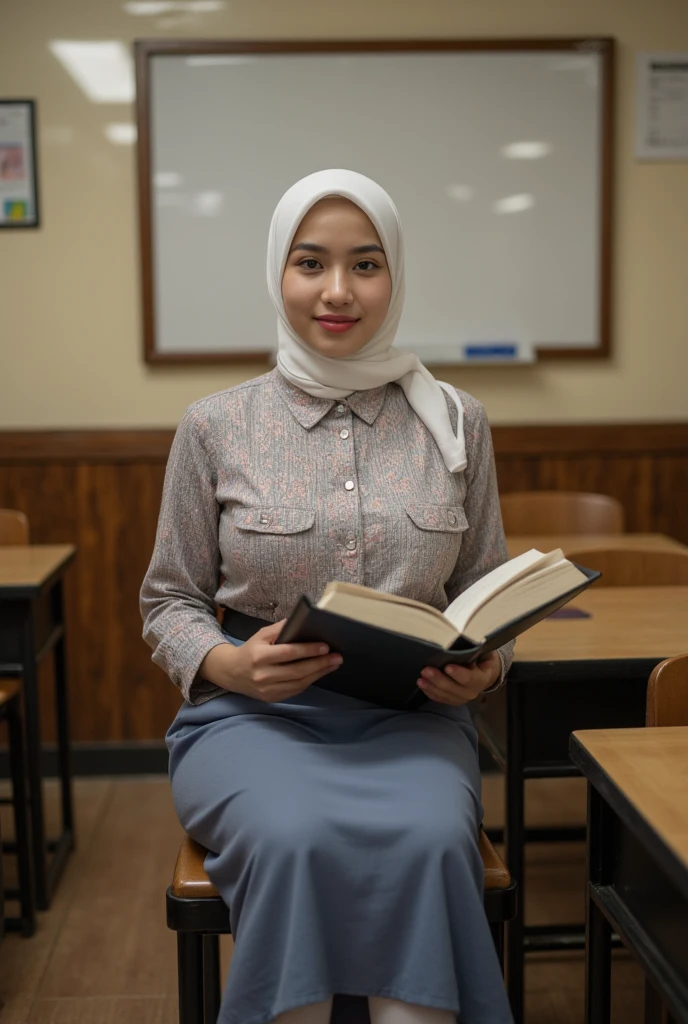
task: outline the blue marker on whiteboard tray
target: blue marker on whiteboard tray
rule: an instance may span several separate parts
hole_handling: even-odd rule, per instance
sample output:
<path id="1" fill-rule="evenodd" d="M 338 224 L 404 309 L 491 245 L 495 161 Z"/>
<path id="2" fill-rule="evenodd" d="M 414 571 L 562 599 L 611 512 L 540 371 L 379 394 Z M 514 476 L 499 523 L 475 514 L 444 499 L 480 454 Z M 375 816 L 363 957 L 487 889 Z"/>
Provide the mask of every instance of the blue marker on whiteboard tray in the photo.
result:
<path id="1" fill-rule="evenodd" d="M 529 363 L 534 361 L 535 355 L 533 347 L 531 343 L 507 341 L 487 341 L 483 342 L 471 342 L 463 345 L 463 357 L 466 361 L 481 362 L 510 362 Z"/>
<path id="2" fill-rule="evenodd" d="M 466 344 L 464 347 L 464 357 L 468 359 L 514 359 L 519 357 L 519 347 L 517 343 L 505 343 L 480 343 Z"/>

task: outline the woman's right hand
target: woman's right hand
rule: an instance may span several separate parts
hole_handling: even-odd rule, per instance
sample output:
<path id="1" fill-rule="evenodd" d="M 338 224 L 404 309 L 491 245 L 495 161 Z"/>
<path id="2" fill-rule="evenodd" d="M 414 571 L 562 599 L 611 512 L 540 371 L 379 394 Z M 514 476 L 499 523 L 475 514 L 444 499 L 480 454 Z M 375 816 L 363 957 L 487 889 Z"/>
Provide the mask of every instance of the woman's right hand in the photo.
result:
<path id="1" fill-rule="evenodd" d="M 246 695 L 267 703 L 280 702 L 297 695 L 320 678 L 339 667 L 342 662 L 341 655 L 329 654 L 328 646 L 318 643 L 275 644 L 286 619 L 259 630 L 239 648 L 229 644 L 220 644 L 211 649 L 202 662 L 199 671 L 200 676 L 230 691 Z"/>

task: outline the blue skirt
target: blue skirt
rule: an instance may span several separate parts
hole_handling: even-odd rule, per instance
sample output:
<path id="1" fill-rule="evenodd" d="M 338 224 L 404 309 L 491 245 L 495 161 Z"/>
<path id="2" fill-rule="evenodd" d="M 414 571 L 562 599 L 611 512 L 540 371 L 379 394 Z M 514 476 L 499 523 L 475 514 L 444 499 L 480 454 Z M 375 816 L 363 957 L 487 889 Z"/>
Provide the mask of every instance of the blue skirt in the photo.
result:
<path id="1" fill-rule="evenodd" d="M 230 909 L 235 946 L 222 1005 L 219 1024 L 264 1024 L 289 1009 L 327 999 L 334 994 L 377 996 L 453 1011 L 463 1024 L 511 1024 L 512 1020 L 483 904 L 483 869 L 476 838 L 482 815 L 476 734 L 467 708 L 454 708 L 430 702 L 417 711 L 393 711 L 313 687 L 297 697 L 272 705 L 231 692 L 196 706 L 184 703 L 167 734 L 172 788 L 177 813 L 185 830 L 209 850 L 205 869 Z"/>

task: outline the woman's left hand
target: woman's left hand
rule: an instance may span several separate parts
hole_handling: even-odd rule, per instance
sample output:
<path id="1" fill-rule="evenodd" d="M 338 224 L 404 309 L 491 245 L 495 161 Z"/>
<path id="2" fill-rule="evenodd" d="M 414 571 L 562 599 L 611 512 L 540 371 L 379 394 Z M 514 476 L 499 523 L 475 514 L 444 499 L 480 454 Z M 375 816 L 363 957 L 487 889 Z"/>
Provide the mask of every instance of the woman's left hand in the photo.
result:
<path id="1" fill-rule="evenodd" d="M 496 651 L 492 651 L 481 661 L 471 667 L 455 665 L 448 665 L 442 670 L 430 667 L 423 669 L 418 684 L 427 697 L 435 702 L 456 706 L 460 706 L 474 699 L 481 693 L 497 682 L 501 673 L 501 659 Z"/>

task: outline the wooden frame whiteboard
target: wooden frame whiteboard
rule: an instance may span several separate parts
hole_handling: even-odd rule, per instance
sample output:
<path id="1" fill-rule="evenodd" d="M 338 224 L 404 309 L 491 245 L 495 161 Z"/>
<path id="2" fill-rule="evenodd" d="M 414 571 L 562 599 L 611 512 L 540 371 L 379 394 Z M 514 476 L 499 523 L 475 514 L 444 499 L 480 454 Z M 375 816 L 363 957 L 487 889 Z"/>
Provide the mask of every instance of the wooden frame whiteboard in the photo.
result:
<path id="1" fill-rule="evenodd" d="M 594 119 L 587 127 L 587 139 L 594 139 L 594 152 L 590 152 L 584 172 L 595 188 L 594 203 L 586 204 L 590 234 L 578 247 L 578 266 L 587 267 L 589 279 L 581 291 L 590 307 L 590 330 L 585 338 L 534 338 L 538 359 L 607 358 L 611 350 L 611 326 L 614 43 L 610 38 L 579 38 L 575 39 L 501 40 L 290 41 L 158 40 L 136 42 L 139 195 L 144 352 L 147 363 L 221 363 L 270 357 L 274 331 L 266 331 L 266 344 L 242 345 L 242 332 L 228 321 L 226 347 L 204 348 L 204 330 L 211 306 L 218 318 L 224 315 L 215 300 L 225 289 L 216 282 L 202 303 L 194 310 L 179 296 L 199 297 L 203 281 L 192 278 L 203 265 L 203 243 L 197 232 L 211 229 L 213 217 L 194 225 L 195 234 L 188 246 L 160 233 L 170 216 L 156 207 L 157 186 L 156 147 L 165 142 L 185 146 L 184 117 L 195 133 L 207 119 L 208 137 L 227 130 L 213 112 L 205 120 L 202 109 L 180 111 L 179 136 L 169 117 L 166 128 L 160 115 L 161 79 L 155 82 L 154 61 L 165 61 L 157 67 L 172 68 L 170 60 L 201 67 L 206 62 L 248 63 L 258 55 L 264 60 L 260 68 L 268 68 L 265 58 L 337 58 L 362 55 L 390 58 L 408 56 L 444 59 L 449 55 L 489 58 L 501 55 L 550 55 L 563 66 L 592 65 L 595 72 Z M 264 253 L 268 219 L 279 196 L 298 176 L 285 181 L 281 189 L 260 204 L 267 223 L 257 225 Z M 566 277 L 553 289 L 543 287 L 542 302 L 575 304 L 576 296 L 566 295 Z M 447 355 L 446 347 L 434 353 L 413 345 L 427 365 L 445 364 L 460 361 Z M 187 255 L 187 265 L 176 269 L 176 277 L 165 276 L 165 260 L 170 253 Z M 560 231 L 558 246 L 545 261 L 551 266 L 571 255 Z M 168 340 L 169 330 L 185 316 L 189 318 L 180 346 L 179 339 Z M 531 280 L 529 295 L 532 308 L 541 302 Z M 565 126 L 568 113 L 564 109 L 553 118 Z M 513 264 L 520 271 L 529 264 L 527 255 Z M 367 172 L 367 168 L 355 160 L 345 165 Z M 251 175 L 244 175 L 242 190 L 251 188 Z M 199 160 L 207 157 L 203 144 L 199 146 Z M 269 304 L 265 288 L 265 308 L 260 315 L 266 317 Z M 560 206 L 565 206 L 568 196 L 562 194 Z M 311 164 L 303 173 L 320 168 Z M 575 110 L 570 130 L 576 127 Z M 373 94 L 369 109 L 376 108 Z M 393 198 L 397 199 L 397 190 L 390 188 Z M 173 310 L 169 303 L 181 303 Z"/>

